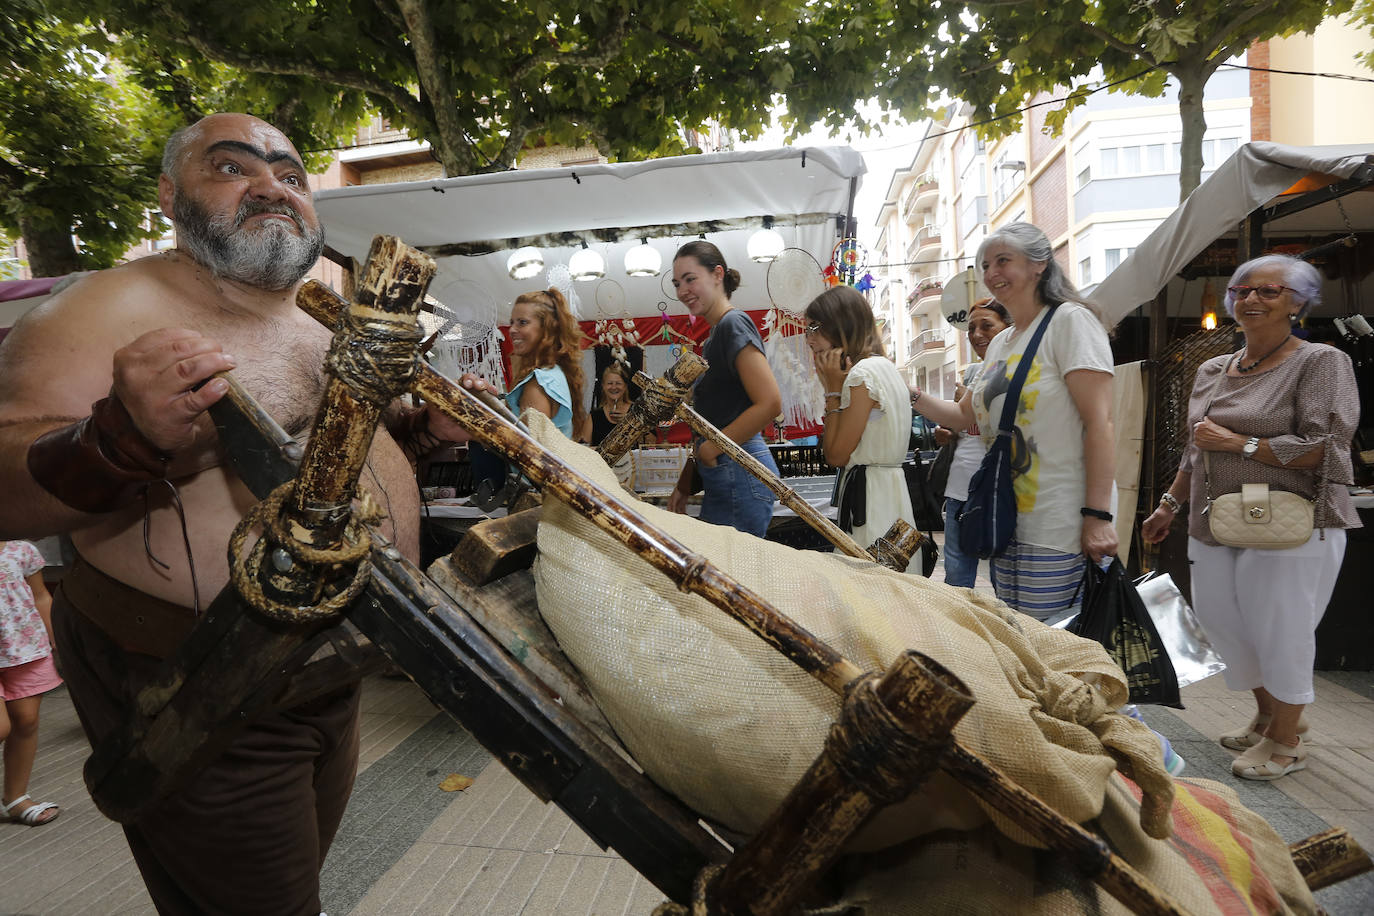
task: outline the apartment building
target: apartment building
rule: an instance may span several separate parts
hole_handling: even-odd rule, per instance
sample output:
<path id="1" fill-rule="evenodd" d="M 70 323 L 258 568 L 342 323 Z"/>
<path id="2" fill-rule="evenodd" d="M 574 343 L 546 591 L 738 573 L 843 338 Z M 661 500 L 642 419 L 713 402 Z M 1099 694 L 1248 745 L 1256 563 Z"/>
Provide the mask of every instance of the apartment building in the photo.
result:
<path id="1" fill-rule="evenodd" d="M 874 298 L 875 311 L 886 320 L 889 349 L 909 381 L 949 398 L 959 372 L 972 358 L 964 338 L 942 318 L 941 297 L 945 286 L 969 265 L 989 227 L 1026 219 L 1042 227 L 1056 246 L 1056 259 L 1080 288 L 1090 292 L 1176 207 L 1182 127 L 1173 87 L 1157 99 L 1100 91 L 1070 115 L 1060 136 L 1044 132 L 1046 106 L 1029 109 L 1020 132 L 986 144 L 969 129 L 967 111 L 954 109 L 943 122 L 930 124 L 909 165 L 894 172 L 876 222 L 878 263 L 889 265 Z M 1206 85 L 1203 179 L 1243 144 L 1256 139 L 1301 146 L 1369 141 L 1373 127 L 1354 113 L 1374 110 L 1374 75 L 1355 58 L 1367 50 L 1367 36 L 1343 20 L 1330 20 L 1312 34 L 1256 44 L 1231 67 L 1222 67 Z M 1267 69 L 1360 75 L 1364 82 L 1273 72 Z M 1129 335 L 1147 320 L 1137 315 L 1123 323 L 1121 333 Z"/>

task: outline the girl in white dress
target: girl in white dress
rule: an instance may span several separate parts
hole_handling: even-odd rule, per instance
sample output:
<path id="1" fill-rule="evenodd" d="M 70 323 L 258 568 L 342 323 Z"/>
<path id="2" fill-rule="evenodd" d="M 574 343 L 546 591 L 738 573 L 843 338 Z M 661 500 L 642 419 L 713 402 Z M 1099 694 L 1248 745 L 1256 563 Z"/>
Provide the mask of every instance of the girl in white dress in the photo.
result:
<path id="1" fill-rule="evenodd" d="M 886 358 L 871 309 L 862 294 L 847 286 L 833 287 L 815 298 L 805 310 L 807 340 L 825 395 L 823 450 L 827 463 L 840 469 L 833 503 L 839 507 L 839 525 L 863 547 L 885 534 L 898 517 L 915 527 L 915 520 L 902 466 L 908 451 L 912 419 L 908 388 L 894 364 Z"/>

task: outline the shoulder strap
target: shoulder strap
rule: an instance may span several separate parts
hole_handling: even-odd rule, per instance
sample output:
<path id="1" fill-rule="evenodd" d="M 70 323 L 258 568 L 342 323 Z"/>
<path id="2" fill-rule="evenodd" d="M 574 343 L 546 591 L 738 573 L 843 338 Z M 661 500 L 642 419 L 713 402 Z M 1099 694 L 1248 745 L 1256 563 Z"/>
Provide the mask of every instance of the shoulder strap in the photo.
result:
<path id="1" fill-rule="evenodd" d="M 1047 307 L 1049 310 L 1034 333 L 1019 363 L 1005 396 L 1002 414 L 999 424 L 999 434 L 1011 435 L 1013 429 L 1015 413 L 1019 402 L 1019 395 L 1039 344 L 1058 308 L 1058 304 Z"/>

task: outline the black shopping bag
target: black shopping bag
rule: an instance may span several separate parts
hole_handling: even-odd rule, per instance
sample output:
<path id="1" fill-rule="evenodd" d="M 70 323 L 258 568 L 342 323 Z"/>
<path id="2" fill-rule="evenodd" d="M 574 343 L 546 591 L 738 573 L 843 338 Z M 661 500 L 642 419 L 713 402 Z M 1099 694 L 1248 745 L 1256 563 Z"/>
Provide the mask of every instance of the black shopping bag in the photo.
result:
<path id="1" fill-rule="evenodd" d="M 1119 560 L 1114 558 L 1106 571 L 1091 562 L 1087 564 L 1082 584 L 1084 594 L 1082 611 L 1068 629 L 1080 636 L 1099 642 L 1125 673 L 1132 703 L 1161 705 L 1182 708 L 1176 674 L 1168 653 L 1145 606 Z"/>

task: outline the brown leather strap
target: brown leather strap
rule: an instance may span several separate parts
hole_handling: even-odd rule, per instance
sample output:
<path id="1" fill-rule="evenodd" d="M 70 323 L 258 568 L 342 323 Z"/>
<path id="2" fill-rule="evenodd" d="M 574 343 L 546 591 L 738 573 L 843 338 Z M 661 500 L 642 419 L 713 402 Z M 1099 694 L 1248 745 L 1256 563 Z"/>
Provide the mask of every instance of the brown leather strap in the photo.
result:
<path id="1" fill-rule="evenodd" d="M 149 595 L 110 577 L 79 556 L 57 586 L 68 603 L 102 631 L 123 650 L 163 658 L 172 655 L 197 622 L 191 609 Z"/>
<path id="2" fill-rule="evenodd" d="M 149 482 L 165 477 L 171 456 L 158 450 L 140 432 L 120 400 L 113 395 L 94 403 L 89 417 L 68 426 L 43 434 L 31 444 L 27 454 L 28 469 L 37 483 L 67 505 L 82 511 L 94 513 L 113 511 L 135 501 Z"/>

